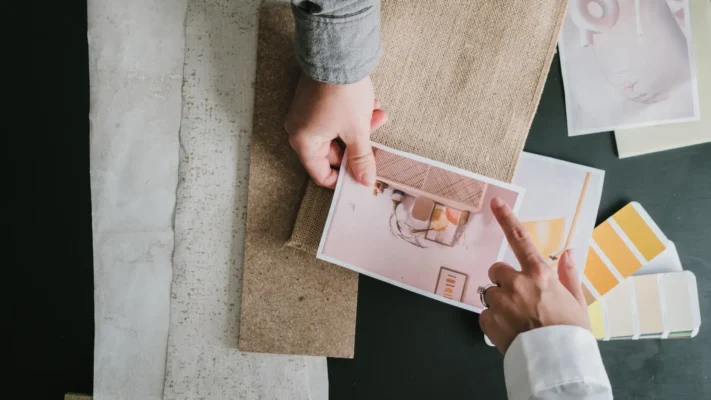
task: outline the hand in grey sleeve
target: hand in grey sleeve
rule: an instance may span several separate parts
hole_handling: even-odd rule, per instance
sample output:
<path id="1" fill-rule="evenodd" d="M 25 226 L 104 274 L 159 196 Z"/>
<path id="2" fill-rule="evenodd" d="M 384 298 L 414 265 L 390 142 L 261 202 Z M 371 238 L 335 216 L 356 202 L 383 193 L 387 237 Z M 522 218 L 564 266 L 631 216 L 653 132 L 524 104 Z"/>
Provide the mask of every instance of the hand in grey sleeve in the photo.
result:
<path id="1" fill-rule="evenodd" d="M 381 54 L 380 43 L 380 0 L 291 0 L 296 29 L 296 37 L 295 48 L 298 61 L 304 73 L 315 80 L 331 84 L 347 84 L 359 81 L 371 72 L 377 64 Z"/>

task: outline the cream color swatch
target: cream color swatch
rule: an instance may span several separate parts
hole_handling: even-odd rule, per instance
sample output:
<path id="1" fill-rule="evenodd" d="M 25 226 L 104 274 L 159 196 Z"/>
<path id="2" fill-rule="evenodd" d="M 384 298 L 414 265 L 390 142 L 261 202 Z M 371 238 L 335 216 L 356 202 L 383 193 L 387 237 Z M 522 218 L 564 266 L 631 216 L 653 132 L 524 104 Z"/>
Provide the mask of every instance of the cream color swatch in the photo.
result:
<path id="1" fill-rule="evenodd" d="M 633 302 L 636 300 L 630 295 L 628 285 L 630 284 L 625 280 L 609 292 L 604 297 L 606 303 L 612 306 L 607 307 L 609 326 L 609 336 L 614 337 L 620 337 L 631 336 L 635 330 L 634 325 Z"/>
<path id="2" fill-rule="evenodd" d="M 695 53 L 698 75 L 698 85 L 701 119 L 698 121 L 641 128 L 617 130 L 615 136 L 619 157 L 623 158 L 704 143 L 711 142 L 711 2 L 707 0 L 689 0 L 692 31 L 693 49 Z"/>
<path id="3" fill-rule="evenodd" d="M 701 323 L 697 282 L 693 273 L 689 271 L 682 271 L 630 277 L 587 307 L 593 334 L 599 340 L 622 340 L 685 338 L 692 338 L 698 334 Z"/>
<path id="4" fill-rule="evenodd" d="M 666 308 L 675 311 L 667 313 L 666 320 L 668 330 L 674 332 L 689 330 L 694 324 L 694 300 L 689 298 L 694 294 L 689 289 L 688 277 L 683 274 L 666 274 L 663 283 L 663 292 L 670 295 L 664 297 L 667 303 Z"/>
<path id="5" fill-rule="evenodd" d="M 638 316 L 639 329 L 642 334 L 658 334 L 663 332 L 662 311 L 660 305 L 660 294 L 657 285 L 657 275 L 646 275 L 644 276 L 639 276 L 634 279 L 634 286 Z"/>

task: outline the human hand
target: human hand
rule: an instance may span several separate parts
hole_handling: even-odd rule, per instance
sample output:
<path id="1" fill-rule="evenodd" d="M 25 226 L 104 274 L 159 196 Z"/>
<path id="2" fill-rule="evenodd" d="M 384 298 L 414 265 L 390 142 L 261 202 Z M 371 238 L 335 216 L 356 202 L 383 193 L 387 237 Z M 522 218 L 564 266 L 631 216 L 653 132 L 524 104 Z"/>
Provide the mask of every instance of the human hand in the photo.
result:
<path id="1" fill-rule="evenodd" d="M 571 250 L 565 251 L 559 260 L 557 275 L 552 267 L 548 265 L 535 247 L 527 231 L 518 220 L 508 205 L 498 198 L 491 201 L 491 208 L 521 266 L 521 271 L 517 271 L 511 266 L 502 262 L 495 263 L 488 271 L 490 280 L 498 286 L 489 287 L 484 293 L 484 299 L 488 308 L 482 312 L 479 319 L 480 327 L 503 355 L 519 333 L 541 327 L 556 325 L 566 325 L 577 326 L 590 330 L 587 306 L 574 265 Z"/>
<path id="2" fill-rule="evenodd" d="M 380 109 L 380 103 L 374 97 L 374 89 L 369 76 L 356 83 L 344 85 L 334 85 L 318 82 L 302 74 L 298 85 L 284 127 L 289 136 L 289 143 L 298 155 L 305 168 L 316 184 L 326 187 L 335 188 L 339 171 L 331 167 L 339 167 L 344 153 L 335 139 L 340 138 L 348 148 L 348 165 L 354 176 L 362 185 L 371 186 L 375 183 L 376 173 L 375 162 L 370 141 L 370 134 L 384 124 L 387 120 L 387 114 Z"/>

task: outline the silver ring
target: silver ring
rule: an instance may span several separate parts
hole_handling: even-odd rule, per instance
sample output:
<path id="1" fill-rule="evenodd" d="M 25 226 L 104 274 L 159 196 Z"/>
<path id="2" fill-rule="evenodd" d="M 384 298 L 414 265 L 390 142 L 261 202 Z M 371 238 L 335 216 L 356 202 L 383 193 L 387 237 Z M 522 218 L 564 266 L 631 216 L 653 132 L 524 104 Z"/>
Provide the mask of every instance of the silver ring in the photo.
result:
<path id="1" fill-rule="evenodd" d="M 481 303 L 483 304 L 485 308 L 489 308 L 489 306 L 486 302 L 485 298 L 485 294 L 487 290 L 493 287 L 497 287 L 499 285 L 493 284 L 489 284 L 485 286 L 479 286 L 477 290 L 480 296 Z"/>

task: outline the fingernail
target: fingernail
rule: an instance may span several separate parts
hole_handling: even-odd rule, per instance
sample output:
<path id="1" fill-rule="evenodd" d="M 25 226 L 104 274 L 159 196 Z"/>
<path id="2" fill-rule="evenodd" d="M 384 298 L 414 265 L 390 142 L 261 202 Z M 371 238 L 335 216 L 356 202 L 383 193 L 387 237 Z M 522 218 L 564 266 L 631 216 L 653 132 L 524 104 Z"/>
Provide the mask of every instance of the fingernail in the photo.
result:
<path id="1" fill-rule="evenodd" d="M 373 185 L 375 182 L 375 174 L 372 172 L 365 172 L 361 174 L 361 179 L 360 179 L 362 184 L 369 187 Z"/>
<path id="2" fill-rule="evenodd" d="M 493 208 L 499 208 L 503 207 L 505 203 L 504 202 L 500 197 L 496 197 L 492 200 L 491 204 Z"/>
<path id="3" fill-rule="evenodd" d="M 570 248 L 566 250 L 566 257 L 573 261 L 574 258 L 574 252 L 572 248 Z"/>

